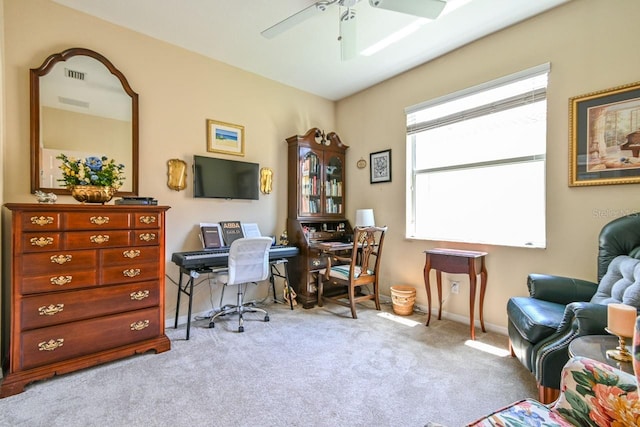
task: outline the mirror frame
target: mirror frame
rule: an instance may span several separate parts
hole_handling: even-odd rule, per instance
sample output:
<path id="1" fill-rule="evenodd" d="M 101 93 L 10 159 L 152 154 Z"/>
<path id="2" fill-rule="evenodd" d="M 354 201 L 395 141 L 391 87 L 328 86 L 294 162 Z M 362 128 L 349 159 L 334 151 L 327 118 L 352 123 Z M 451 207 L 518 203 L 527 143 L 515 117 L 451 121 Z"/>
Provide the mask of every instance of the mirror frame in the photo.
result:
<path id="1" fill-rule="evenodd" d="M 132 98 L 132 168 L 127 173 L 127 180 L 131 180 L 131 191 L 118 191 L 117 195 L 130 196 L 138 196 L 139 136 L 138 94 L 133 91 L 126 78 L 107 58 L 97 52 L 83 48 L 71 48 L 61 52 L 50 55 L 40 67 L 30 69 L 30 133 L 31 179 L 31 194 L 37 191 L 50 192 L 63 195 L 71 195 L 71 190 L 64 188 L 41 188 L 39 176 L 40 166 L 40 77 L 47 75 L 53 68 L 57 64 L 75 56 L 89 56 L 102 63 L 112 74 L 118 78 L 124 90 Z"/>

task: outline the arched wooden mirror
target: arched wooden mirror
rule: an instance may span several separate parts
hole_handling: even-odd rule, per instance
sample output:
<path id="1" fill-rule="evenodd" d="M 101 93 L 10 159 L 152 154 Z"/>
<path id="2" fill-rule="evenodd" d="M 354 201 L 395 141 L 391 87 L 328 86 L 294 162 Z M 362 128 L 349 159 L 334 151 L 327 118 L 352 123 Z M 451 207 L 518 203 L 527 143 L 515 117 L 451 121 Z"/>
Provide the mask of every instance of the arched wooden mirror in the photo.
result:
<path id="1" fill-rule="evenodd" d="M 70 157 L 105 156 L 125 165 L 125 181 L 117 194 L 138 196 L 138 95 L 133 91 L 124 75 L 107 59 L 99 53 L 83 48 L 72 48 L 59 53 L 50 55 L 39 68 L 30 69 L 31 99 L 31 192 L 40 191 L 61 194 L 71 194 L 58 179 L 62 177 L 57 156 L 62 153 Z"/>

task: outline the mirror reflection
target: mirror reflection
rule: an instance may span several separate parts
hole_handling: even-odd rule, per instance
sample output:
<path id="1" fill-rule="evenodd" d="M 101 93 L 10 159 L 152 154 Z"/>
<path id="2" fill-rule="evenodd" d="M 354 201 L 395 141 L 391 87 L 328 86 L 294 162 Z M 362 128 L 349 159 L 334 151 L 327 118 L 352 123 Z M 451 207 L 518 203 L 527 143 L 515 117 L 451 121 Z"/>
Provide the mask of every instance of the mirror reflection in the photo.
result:
<path id="1" fill-rule="evenodd" d="M 49 57 L 40 68 L 32 70 L 32 167 L 35 171 L 32 175 L 32 190 L 52 191 L 59 194 L 69 193 L 61 179 L 60 160 L 55 157 L 64 152 L 68 157 L 85 158 L 91 156 L 101 157 L 105 156 L 125 165 L 125 181 L 118 194 L 137 194 L 137 95 L 130 88 L 123 75 L 105 58 L 95 52 L 76 48 Z"/>

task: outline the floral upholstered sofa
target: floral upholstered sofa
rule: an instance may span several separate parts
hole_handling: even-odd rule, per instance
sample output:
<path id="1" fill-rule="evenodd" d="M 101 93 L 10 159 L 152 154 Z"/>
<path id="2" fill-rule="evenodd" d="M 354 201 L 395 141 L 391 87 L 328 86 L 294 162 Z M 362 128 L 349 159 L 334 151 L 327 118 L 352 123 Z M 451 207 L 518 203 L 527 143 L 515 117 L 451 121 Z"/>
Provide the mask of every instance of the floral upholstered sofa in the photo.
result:
<path id="1" fill-rule="evenodd" d="M 537 426 L 541 427 L 570 426 L 619 427 L 640 426 L 640 401 L 638 395 L 638 382 L 636 377 L 603 363 L 583 357 L 576 357 L 569 360 L 562 370 L 560 397 L 553 403 L 546 405 L 532 399 L 523 399 L 467 425 L 469 427 L 522 427 Z"/>

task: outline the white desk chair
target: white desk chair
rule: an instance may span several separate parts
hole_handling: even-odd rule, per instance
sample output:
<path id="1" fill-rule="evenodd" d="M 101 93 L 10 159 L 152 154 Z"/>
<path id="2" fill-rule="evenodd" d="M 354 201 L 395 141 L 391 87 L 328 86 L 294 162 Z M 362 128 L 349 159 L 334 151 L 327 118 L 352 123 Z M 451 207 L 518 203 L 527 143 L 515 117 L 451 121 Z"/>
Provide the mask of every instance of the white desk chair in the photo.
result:
<path id="1" fill-rule="evenodd" d="M 239 323 L 238 332 L 244 332 L 243 319 L 243 312 L 260 312 L 265 314 L 264 321 L 269 321 L 269 316 L 266 310 L 243 303 L 243 295 L 247 285 L 268 279 L 270 274 L 269 259 L 269 249 L 273 240 L 269 237 L 258 237 L 256 238 L 241 238 L 232 242 L 229 249 L 228 268 L 226 272 L 217 273 L 216 281 L 220 282 L 227 286 L 238 286 L 236 305 L 226 306 L 219 312 L 213 315 L 210 320 L 209 327 L 213 329 L 215 319 L 222 315 L 239 314 Z"/>

